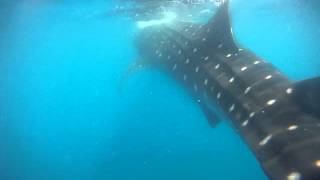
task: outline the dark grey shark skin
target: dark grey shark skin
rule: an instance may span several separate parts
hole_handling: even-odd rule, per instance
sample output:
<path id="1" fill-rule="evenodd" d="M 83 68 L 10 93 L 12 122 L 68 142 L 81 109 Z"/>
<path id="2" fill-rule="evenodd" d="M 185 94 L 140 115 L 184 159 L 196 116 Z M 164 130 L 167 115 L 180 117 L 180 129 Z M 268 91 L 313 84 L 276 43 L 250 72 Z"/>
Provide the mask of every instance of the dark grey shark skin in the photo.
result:
<path id="1" fill-rule="evenodd" d="M 143 29 L 137 37 L 136 45 L 141 56 L 144 60 L 169 74 L 188 89 L 203 111 L 211 124 L 215 125 L 217 121 L 215 114 L 212 110 L 211 105 L 217 103 L 230 120 L 232 125 L 249 147 L 257 158 L 266 174 L 270 179 L 281 180 L 315 180 L 320 179 L 320 129 L 319 106 L 312 106 L 317 113 L 310 113 L 303 107 L 308 107 L 308 102 L 301 104 L 299 98 L 304 99 L 299 95 L 307 90 L 299 92 L 299 88 L 291 81 L 272 65 L 263 60 L 248 50 L 243 49 L 234 43 L 228 12 L 228 2 L 225 1 L 216 14 L 206 25 L 189 24 L 176 22 L 171 24 L 150 27 Z M 314 100 L 317 105 L 320 99 L 317 95 L 318 101 Z M 304 88 L 304 81 L 299 85 Z M 320 82 L 318 77 L 315 81 Z M 311 94 L 316 92 L 310 90 Z"/>

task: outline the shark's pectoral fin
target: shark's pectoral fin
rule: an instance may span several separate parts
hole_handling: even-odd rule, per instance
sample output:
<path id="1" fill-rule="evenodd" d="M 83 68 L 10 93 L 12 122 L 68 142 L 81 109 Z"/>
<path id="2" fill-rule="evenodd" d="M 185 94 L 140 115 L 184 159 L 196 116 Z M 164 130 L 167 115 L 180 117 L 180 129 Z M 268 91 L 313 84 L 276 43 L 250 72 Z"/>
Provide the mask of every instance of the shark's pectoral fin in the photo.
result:
<path id="1" fill-rule="evenodd" d="M 220 120 L 219 116 L 213 111 L 212 110 L 211 108 L 206 105 L 208 104 L 200 103 L 199 104 L 201 109 L 208 121 L 211 126 L 211 127 L 215 127 L 219 124 Z"/>
<path id="2" fill-rule="evenodd" d="M 122 92 L 125 82 L 126 82 L 130 75 L 132 75 L 132 74 L 141 70 L 150 64 L 148 61 L 137 59 L 139 60 L 137 60 L 133 62 L 122 76 L 120 80 L 119 87 L 119 91 Z"/>
<path id="3" fill-rule="evenodd" d="M 294 84 L 293 99 L 300 105 L 305 112 L 311 113 L 319 117 L 320 117 L 320 77 L 316 77 L 318 78 L 309 79 L 298 82 Z"/>

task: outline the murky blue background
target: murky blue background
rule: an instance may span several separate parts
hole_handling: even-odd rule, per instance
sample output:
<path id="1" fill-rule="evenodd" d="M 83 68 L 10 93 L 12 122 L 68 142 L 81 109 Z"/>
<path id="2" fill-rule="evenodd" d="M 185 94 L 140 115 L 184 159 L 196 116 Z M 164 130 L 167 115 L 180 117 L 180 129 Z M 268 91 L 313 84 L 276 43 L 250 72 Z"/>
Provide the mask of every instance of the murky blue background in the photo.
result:
<path id="1" fill-rule="evenodd" d="M 12 1 L 2 0 L 0 4 L 0 180 L 7 180 L 107 180 L 138 179 L 143 180 L 160 179 L 210 180 L 214 179 L 233 180 L 241 179 L 254 180 L 263 180 L 267 179 L 250 151 L 225 120 L 215 130 L 210 127 L 200 109 L 184 89 L 171 79 L 154 69 L 147 69 L 131 76 L 125 84 L 121 94 L 119 87 L 121 77 L 131 62 L 138 58 L 133 42 L 137 29 L 134 22 L 123 17 L 106 17 L 101 15 L 117 3 L 109 1 L 42 1 L 38 0 Z M 243 46 L 251 49 L 261 57 L 276 65 L 279 69 L 295 81 L 317 76 L 320 72 L 320 25 L 319 16 L 320 4 L 315 0 L 232 0 L 231 5 L 232 24 L 237 41 Z"/>

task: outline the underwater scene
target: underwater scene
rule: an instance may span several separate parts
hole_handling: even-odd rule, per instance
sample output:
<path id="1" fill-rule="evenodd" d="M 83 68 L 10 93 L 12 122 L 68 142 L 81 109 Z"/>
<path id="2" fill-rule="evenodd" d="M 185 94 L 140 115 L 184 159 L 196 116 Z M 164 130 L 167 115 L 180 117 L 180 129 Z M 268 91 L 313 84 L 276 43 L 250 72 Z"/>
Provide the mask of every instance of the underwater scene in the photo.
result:
<path id="1" fill-rule="evenodd" d="M 86 0 L 0 0 L 0 180 L 197 180 L 320 180 L 320 1 L 314 0 Z"/>

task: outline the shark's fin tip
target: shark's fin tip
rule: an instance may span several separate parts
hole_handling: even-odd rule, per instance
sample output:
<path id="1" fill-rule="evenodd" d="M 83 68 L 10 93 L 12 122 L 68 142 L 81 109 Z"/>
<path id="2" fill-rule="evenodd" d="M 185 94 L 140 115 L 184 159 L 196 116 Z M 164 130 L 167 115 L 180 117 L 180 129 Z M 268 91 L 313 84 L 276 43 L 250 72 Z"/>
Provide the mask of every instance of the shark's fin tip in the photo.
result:
<path id="1" fill-rule="evenodd" d="M 310 113 L 320 117 L 320 77 L 316 77 L 316 78 L 309 79 L 298 82 L 294 84 L 293 96 L 294 100 L 295 101 L 300 105 L 302 109 L 308 113 Z"/>
<path id="2" fill-rule="evenodd" d="M 201 109 L 205 116 L 208 121 L 208 122 L 212 128 L 215 128 L 220 122 L 221 121 L 217 114 L 214 114 L 216 113 L 212 111 L 206 104 L 200 103 L 199 104 Z"/>

